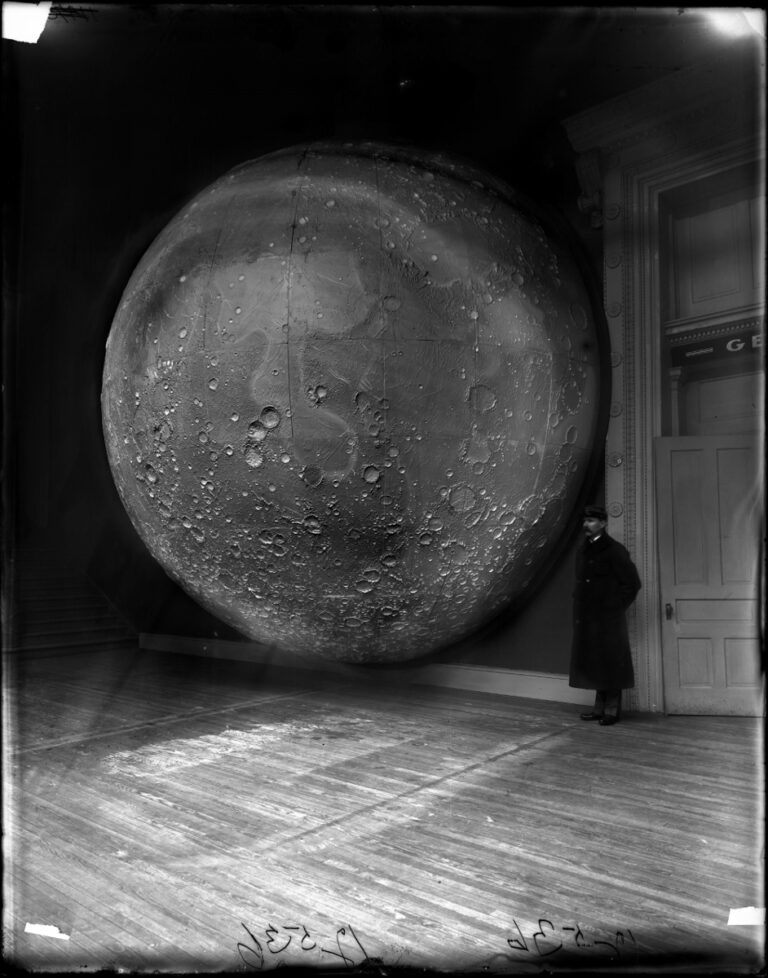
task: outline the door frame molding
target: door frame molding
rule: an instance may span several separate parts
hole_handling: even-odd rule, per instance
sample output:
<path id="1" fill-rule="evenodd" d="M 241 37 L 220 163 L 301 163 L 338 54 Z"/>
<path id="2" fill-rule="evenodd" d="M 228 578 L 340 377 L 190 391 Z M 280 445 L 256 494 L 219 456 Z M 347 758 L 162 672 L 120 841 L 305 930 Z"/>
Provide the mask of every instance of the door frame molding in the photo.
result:
<path id="1" fill-rule="evenodd" d="M 603 232 L 604 301 L 611 345 L 612 399 L 606 443 L 605 487 L 610 533 L 625 544 L 633 555 L 644 585 L 627 618 L 635 660 L 636 686 L 629 694 L 629 708 L 642 711 L 663 712 L 662 614 L 657 539 L 658 528 L 654 465 L 654 440 L 662 435 L 662 398 L 665 382 L 662 360 L 659 203 L 662 193 L 765 157 L 765 138 L 752 113 L 756 78 L 733 61 L 683 71 L 567 120 L 564 125 L 574 149 L 590 164 L 576 169 L 593 177 L 599 171 Z"/>

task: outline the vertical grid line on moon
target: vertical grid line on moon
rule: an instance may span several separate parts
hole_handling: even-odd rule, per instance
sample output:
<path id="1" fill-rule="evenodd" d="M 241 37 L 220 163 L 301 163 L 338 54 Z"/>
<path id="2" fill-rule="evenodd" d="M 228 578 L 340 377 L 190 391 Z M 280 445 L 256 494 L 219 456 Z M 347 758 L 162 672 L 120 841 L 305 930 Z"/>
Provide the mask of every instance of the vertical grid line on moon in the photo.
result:
<path id="1" fill-rule="evenodd" d="M 583 488 L 596 437 L 601 391 L 598 335 L 589 294 L 569 250 L 551 238 L 517 195 L 497 179 L 444 156 L 371 144 L 316 144 L 284 150 L 239 166 L 200 193 L 164 229 L 137 266 L 118 307 L 107 344 L 102 393 L 103 424 L 110 465 L 124 507 L 155 560 L 201 605 L 245 635 L 292 652 L 358 663 L 398 662 L 421 656 L 469 636 L 525 593 L 566 529 Z"/>

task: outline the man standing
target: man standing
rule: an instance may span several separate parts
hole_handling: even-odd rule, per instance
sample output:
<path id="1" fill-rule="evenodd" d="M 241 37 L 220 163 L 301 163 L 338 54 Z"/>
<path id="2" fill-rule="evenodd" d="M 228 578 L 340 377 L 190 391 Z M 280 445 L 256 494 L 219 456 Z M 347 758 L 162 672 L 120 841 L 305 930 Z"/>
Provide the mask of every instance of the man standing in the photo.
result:
<path id="1" fill-rule="evenodd" d="M 576 583 L 574 593 L 574 624 L 569 683 L 572 687 L 597 690 L 592 712 L 580 714 L 583 720 L 597 720 L 604 726 L 615 724 L 620 718 L 621 691 L 634 686 L 634 676 L 625 613 L 641 588 L 641 583 L 636 569 L 626 549 L 606 533 L 607 513 L 601 506 L 587 506 L 584 512 L 583 524 L 585 540 L 576 557 Z"/>

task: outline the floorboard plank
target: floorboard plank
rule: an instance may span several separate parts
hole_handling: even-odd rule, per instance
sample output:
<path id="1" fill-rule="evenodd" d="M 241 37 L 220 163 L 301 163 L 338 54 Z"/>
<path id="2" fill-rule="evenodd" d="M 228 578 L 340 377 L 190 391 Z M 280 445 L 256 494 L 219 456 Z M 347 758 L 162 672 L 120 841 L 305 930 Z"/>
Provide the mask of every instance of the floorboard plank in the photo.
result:
<path id="1" fill-rule="evenodd" d="M 285 676 L 226 662 L 204 663 L 119 650 L 16 663 L 10 672 L 13 713 L 7 757 L 7 899 L 4 926 L 17 962 L 31 969 L 55 971 L 59 965 L 160 971 L 183 965 L 205 973 L 234 968 L 266 970 L 282 965 L 324 966 L 362 963 L 366 955 L 387 965 L 526 974 L 548 968 L 706 966 L 711 973 L 747 973 L 762 961 L 762 928 L 727 927 L 730 906 L 762 905 L 762 742 L 760 722 L 736 718 L 631 716 L 610 730 L 581 722 L 571 706 L 454 690 Z M 23 934 L 29 920 L 72 929 L 69 942 Z"/>

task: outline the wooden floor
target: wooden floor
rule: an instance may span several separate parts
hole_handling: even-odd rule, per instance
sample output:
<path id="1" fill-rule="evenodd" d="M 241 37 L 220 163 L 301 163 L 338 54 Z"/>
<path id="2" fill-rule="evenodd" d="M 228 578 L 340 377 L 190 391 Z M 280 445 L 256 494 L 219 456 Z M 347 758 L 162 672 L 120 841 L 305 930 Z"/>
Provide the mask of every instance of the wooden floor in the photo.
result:
<path id="1" fill-rule="evenodd" d="M 630 716 L 612 729 L 580 721 L 576 706 L 425 687 L 395 688 L 378 677 L 364 685 L 296 675 L 279 680 L 256 667 L 135 651 L 38 658 L 7 664 L 5 690 L 5 954 L 29 970 L 117 969 L 203 972 L 359 966 L 501 973 L 586 970 L 752 972 L 762 963 L 763 928 L 728 925 L 729 909 L 763 905 L 762 726 L 756 719 Z M 68 938 L 25 932 L 29 924 L 52 926 Z"/>

